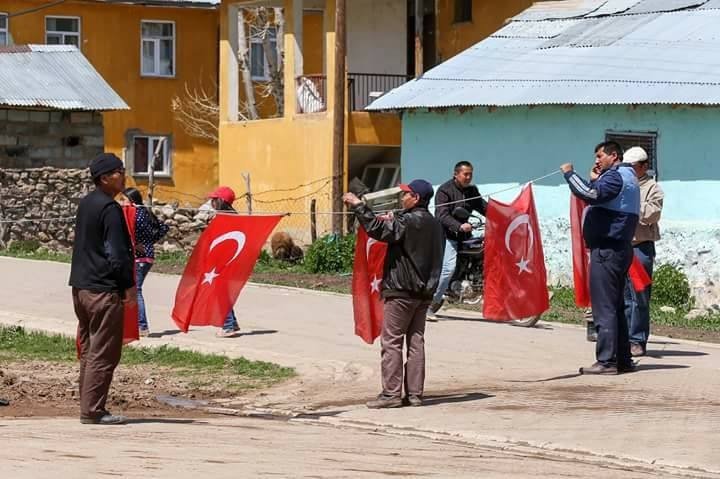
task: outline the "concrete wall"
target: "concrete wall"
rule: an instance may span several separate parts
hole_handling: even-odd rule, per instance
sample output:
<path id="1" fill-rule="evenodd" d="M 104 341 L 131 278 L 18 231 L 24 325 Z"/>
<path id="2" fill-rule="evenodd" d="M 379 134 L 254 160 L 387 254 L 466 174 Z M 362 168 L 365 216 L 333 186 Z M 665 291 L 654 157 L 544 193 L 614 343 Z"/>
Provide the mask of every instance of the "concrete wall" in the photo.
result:
<path id="1" fill-rule="evenodd" d="M 81 50 L 100 74 L 127 103 L 132 110 L 104 113 L 105 149 L 121 156 L 126 145 L 126 131 L 136 128 L 146 134 L 172 135 L 172 178 L 158 179 L 160 188 L 156 189 L 156 197 L 163 199 L 177 199 L 197 204 L 206 193 L 217 185 L 217 145 L 187 135 L 175 120 L 171 107 L 172 97 L 184 95 L 186 84 L 190 89 L 202 87 L 212 93 L 217 84 L 218 22 L 219 14 L 217 9 L 163 7 L 99 2 L 67 2 L 9 19 L 9 28 L 15 43 L 45 43 L 45 16 L 76 16 L 81 18 Z M 171 78 L 141 77 L 140 62 L 141 20 L 175 21 L 175 76 Z M 11 13 L 46 5 L 41 0 L 3 0 L 0 11 Z M 130 184 L 136 181 L 144 186 L 146 179 L 128 178 Z"/>
<path id="2" fill-rule="evenodd" d="M 92 158 L 103 151 L 103 128 L 101 113 L 85 112 L 51 111 L 8 109 L 0 109 L 0 168 L 33 168 L 47 166 L 63 168 L 85 168 Z"/>
<path id="3" fill-rule="evenodd" d="M 347 68 L 350 73 L 396 74 L 405 74 L 407 63 L 407 14 L 405 1 L 391 0 L 352 0 L 347 3 L 347 40 L 348 44 L 347 61 Z"/>
<path id="4" fill-rule="evenodd" d="M 716 139 L 716 128 L 720 121 L 720 108 L 656 106 L 549 107 L 479 108 L 462 113 L 454 109 L 439 113 L 407 113 L 403 119 L 402 165 L 403 181 L 422 176 L 437 185 L 450 178 L 453 163 L 465 159 L 475 164 L 475 179 L 482 193 L 489 194 L 556 171 L 561 163 L 573 162 L 579 172 L 589 171 L 593 161 L 593 145 L 603 140 L 606 130 L 658 131 L 658 171 L 666 197 L 661 226 L 663 238 L 658 244 L 658 261 L 682 264 L 696 289 L 696 293 L 709 300 L 720 296 L 720 197 L 716 194 L 720 189 L 720 145 Z M 569 282 L 571 268 L 568 229 L 569 189 L 558 173 L 534 186 L 537 208 L 542 224 L 544 245 L 551 281 Z M 498 200 L 509 201 L 518 193 L 517 189 L 496 195 Z"/>

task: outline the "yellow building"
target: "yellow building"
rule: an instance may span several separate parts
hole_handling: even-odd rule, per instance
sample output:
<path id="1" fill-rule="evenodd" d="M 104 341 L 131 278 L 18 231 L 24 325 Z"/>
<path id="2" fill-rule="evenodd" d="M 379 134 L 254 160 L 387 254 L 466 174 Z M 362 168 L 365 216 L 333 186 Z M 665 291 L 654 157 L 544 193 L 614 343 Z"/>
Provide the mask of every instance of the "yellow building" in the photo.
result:
<path id="1" fill-rule="evenodd" d="M 191 136 L 177 120 L 172 108 L 173 98 L 186 99 L 186 92 L 205 90 L 212 96 L 217 96 L 218 23 L 219 9 L 216 0 L 156 0 L 150 3 L 130 0 L 119 3 L 69 0 L 61 3 L 42 0 L 3 0 L 0 4 L 0 43 L 29 44 L 72 44 L 78 46 L 99 73 L 130 106 L 130 110 L 104 113 L 105 149 L 123 157 L 127 165 L 129 183 L 146 187 L 149 164 L 156 148 L 159 154 L 155 160 L 156 198 L 163 200 L 175 199 L 194 204 L 200 203 L 209 190 L 217 186 L 217 144 L 213 141 Z"/>
<path id="2" fill-rule="evenodd" d="M 222 0 L 220 19 L 220 106 L 219 181 L 241 192 L 247 191 L 243 174 L 250 175 L 253 212 L 293 213 L 280 224 L 302 242 L 310 240 L 312 228 L 309 212 L 317 209 L 315 225 L 318 236 L 331 231 L 333 202 L 342 191 L 333 191 L 333 140 L 335 117 L 335 0 Z M 334 190 L 344 190 L 352 178 L 359 177 L 372 191 L 394 186 L 400 178 L 401 123 L 398 115 L 364 112 L 364 108 L 377 97 L 409 80 L 415 71 L 415 9 L 413 0 L 346 0 L 346 74 L 344 91 L 347 108 L 343 113 L 344 133 L 344 156 L 341 187 Z M 474 1 L 467 5 L 461 0 L 427 0 L 423 12 L 423 68 L 428 69 L 437 62 L 439 52 L 445 59 L 498 29 L 505 19 L 523 10 L 530 1 Z M 251 80 L 270 81 L 273 59 L 283 57 L 284 63 L 276 78 L 282 84 L 281 110 L 262 108 L 258 112 L 260 119 L 247 121 L 247 99 Z M 275 43 L 260 40 L 252 32 L 258 26 L 248 24 L 248 13 L 259 7 L 271 9 L 284 21 L 273 23 L 269 36 Z M 257 78 L 264 71 L 271 71 L 265 78 Z M 252 91 L 257 95 L 257 84 L 253 83 Z"/>

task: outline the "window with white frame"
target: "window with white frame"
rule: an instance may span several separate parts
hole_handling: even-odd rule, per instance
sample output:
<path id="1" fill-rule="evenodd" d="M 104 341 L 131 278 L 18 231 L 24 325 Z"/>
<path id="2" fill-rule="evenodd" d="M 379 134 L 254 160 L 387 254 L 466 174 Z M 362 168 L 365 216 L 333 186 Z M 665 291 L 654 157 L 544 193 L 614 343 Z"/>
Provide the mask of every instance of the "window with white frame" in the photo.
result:
<path id="1" fill-rule="evenodd" d="M 8 44 L 9 37 L 8 28 L 8 15 L 5 13 L 0 13 L 0 45 L 4 45 Z"/>
<path id="2" fill-rule="evenodd" d="M 149 174 L 150 165 L 154 165 L 154 176 L 171 176 L 171 163 L 169 151 L 169 137 L 165 136 L 135 135 L 132 139 L 132 171 L 134 176 L 145 176 Z"/>
<path id="3" fill-rule="evenodd" d="M 141 71 L 143 76 L 158 76 L 171 77 L 175 75 L 175 26 L 174 22 L 155 21 L 142 21 L 141 28 Z"/>
<path id="4" fill-rule="evenodd" d="M 270 66 L 267 60 L 264 43 L 266 35 L 268 42 L 270 51 L 268 53 L 274 64 L 277 64 L 277 31 L 276 27 L 270 27 L 264 30 L 258 30 L 255 26 L 250 26 L 250 54 L 251 76 L 253 80 L 266 81 L 270 79 Z"/>
<path id="5" fill-rule="evenodd" d="M 73 45 L 80 48 L 81 33 L 80 29 L 81 25 L 80 17 L 69 17 L 49 16 L 45 18 L 46 28 L 46 43 L 52 45 Z"/>

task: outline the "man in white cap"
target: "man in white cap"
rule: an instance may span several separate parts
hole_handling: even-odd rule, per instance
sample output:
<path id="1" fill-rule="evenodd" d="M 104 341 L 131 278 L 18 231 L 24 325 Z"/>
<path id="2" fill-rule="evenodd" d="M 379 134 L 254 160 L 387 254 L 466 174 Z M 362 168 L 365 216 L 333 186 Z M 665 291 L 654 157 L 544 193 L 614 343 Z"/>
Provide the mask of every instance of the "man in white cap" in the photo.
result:
<path id="1" fill-rule="evenodd" d="M 625 152 L 623 162 L 632 166 L 637 176 L 640 189 L 640 216 L 633 240 L 633 248 L 634 254 L 640 261 L 650 277 L 652 276 L 655 253 L 655 241 L 660 239 L 658 223 L 660 219 L 663 205 L 664 194 L 660 186 L 648 173 L 651 166 L 647 154 L 643 148 L 635 146 Z M 627 280 L 625 294 L 625 308 L 628 322 L 632 356 L 636 357 L 645 355 L 650 329 L 650 316 L 649 305 L 651 293 L 651 284 L 642 291 L 636 292 L 631 282 Z"/>

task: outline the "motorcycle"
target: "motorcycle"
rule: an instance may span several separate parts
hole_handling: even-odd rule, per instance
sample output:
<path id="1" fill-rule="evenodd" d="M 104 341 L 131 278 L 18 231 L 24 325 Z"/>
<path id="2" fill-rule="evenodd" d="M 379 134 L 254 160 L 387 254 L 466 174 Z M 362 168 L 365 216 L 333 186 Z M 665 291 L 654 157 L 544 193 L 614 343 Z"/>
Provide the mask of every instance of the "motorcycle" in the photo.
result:
<path id="1" fill-rule="evenodd" d="M 459 222 L 472 224 L 472 238 L 458 243 L 456 267 L 444 297 L 445 301 L 450 304 L 457 304 L 476 305 L 481 303 L 483 299 L 483 284 L 484 278 L 483 274 L 484 256 L 484 224 L 481 217 L 475 212 L 470 212 L 460 206 L 453 210 L 452 214 Z M 534 327 L 540 319 L 541 315 L 509 321 L 511 325 L 523 327 Z"/>

